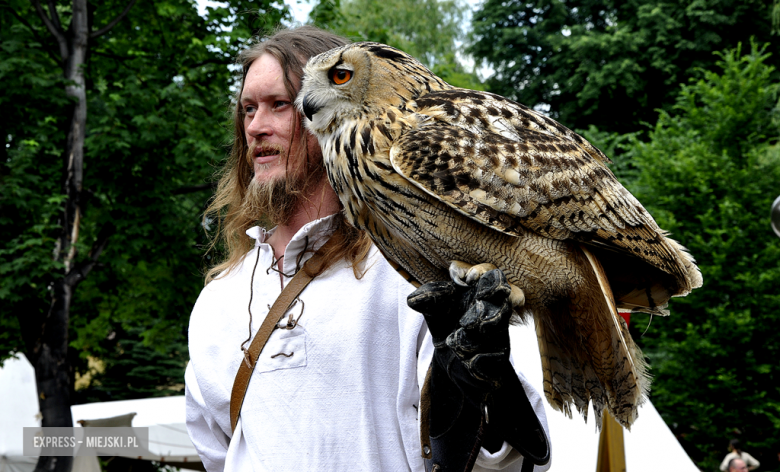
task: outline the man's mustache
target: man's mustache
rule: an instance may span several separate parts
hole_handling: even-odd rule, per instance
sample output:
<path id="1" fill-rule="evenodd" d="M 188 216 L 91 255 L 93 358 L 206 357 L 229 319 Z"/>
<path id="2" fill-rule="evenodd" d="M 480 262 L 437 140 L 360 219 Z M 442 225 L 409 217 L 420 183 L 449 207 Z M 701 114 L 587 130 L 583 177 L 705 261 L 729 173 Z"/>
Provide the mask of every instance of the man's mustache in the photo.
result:
<path id="1" fill-rule="evenodd" d="M 286 155 L 286 149 L 280 145 L 275 145 L 273 144 L 255 141 L 256 142 L 251 143 L 247 151 L 246 158 L 250 166 L 254 164 L 253 159 L 258 156 L 275 154 L 279 154 L 283 159 Z"/>

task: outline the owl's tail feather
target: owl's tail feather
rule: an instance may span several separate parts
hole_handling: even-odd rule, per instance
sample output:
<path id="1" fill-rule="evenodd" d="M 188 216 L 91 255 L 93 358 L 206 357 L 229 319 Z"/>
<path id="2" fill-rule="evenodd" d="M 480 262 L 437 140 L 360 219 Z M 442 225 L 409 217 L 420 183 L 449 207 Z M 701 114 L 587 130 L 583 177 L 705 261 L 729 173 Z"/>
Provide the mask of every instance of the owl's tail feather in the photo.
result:
<path id="1" fill-rule="evenodd" d="M 541 356 L 543 375 L 543 387 L 545 395 L 552 406 L 570 418 L 572 417 L 572 404 L 587 422 L 589 400 L 593 400 L 598 422 L 600 425 L 600 414 L 604 407 L 603 400 L 604 396 L 598 381 L 592 382 L 596 378 L 592 371 L 572 356 L 572 352 L 558 345 L 550 332 L 550 328 L 540 319 L 536 319 L 535 323 Z M 586 370 L 591 371 L 587 375 Z"/>
<path id="2" fill-rule="evenodd" d="M 603 308 L 588 314 L 608 318 L 604 322 L 604 332 L 610 334 L 609 338 L 598 340 L 599 349 L 611 345 L 606 351 L 598 350 L 594 355 L 596 374 L 606 386 L 607 396 L 607 405 L 610 412 L 621 424 L 628 428 L 637 417 L 637 409 L 649 392 L 650 379 L 647 370 L 647 366 L 641 353 L 631 337 L 624 319 L 618 314 L 614 299 L 606 273 L 596 257 L 586 247 L 581 246 L 598 282 L 604 304 Z M 582 319 L 576 315 L 574 319 Z M 583 321 L 588 322 L 587 318 Z"/>
<path id="3" fill-rule="evenodd" d="M 628 428 L 637 417 L 637 410 L 647 394 L 649 387 L 649 378 L 645 361 L 629 334 L 626 323 L 618 314 L 610 286 L 603 268 L 596 257 L 586 248 L 582 248 L 583 256 L 580 267 L 587 289 L 576 290 L 571 299 L 550 308 L 552 316 L 537 317 L 537 331 L 542 358 L 545 394 L 552 405 L 570 416 L 572 404 L 587 419 L 588 401 L 593 403 L 597 428 L 601 423 L 601 413 L 605 407 L 623 425 Z M 578 339 L 580 346 L 575 346 L 556 342 L 560 339 Z"/>

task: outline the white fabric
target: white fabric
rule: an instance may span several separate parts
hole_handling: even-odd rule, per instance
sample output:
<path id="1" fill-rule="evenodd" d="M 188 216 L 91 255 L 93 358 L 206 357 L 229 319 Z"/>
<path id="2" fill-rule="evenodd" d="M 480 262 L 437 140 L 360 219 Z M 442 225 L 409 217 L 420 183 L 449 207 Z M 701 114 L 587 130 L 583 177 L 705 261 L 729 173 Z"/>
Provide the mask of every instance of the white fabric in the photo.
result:
<path id="1" fill-rule="evenodd" d="M 38 456 L 24 456 L 23 443 L 23 427 L 41 427 L 35 373 L 33 367 L 25 356 L 20 353 L 14 358 L 6 359 L 0 371 L 0 417 L 2 421 L 0 431 L 0 472 L 33 472 L 38 460 Z M 97 457 L 80 456 L 75 457 L 72 470 L 76 472 L 101 472 Z"/>
<path id="2" fill-rule="evenodd" d="M 624 430 L 624 448 L 626 460 L 626 470 L 633 472 L 650 472 L 670 470 L 677 472 L 699 472 L 699 468 L 692 461 L 648 399 L 639 409 L 638 417 L 630 430 Z M 552 440 L 553 457 L 550 472 L 592 471 L 596 470 L 599 441 L 599 435 L 594 422 L 595 416 L 592 405 L 589 405 L 588 422 L 584 421 L 581 415 L 575 411 L 571 419 L 544 401 Z M 510 336 L 512 343 L 512 351 L 517 368 L 524 372 L 531 384 L 540 390 L 543 388 L 543 376 L 535 326 L 532 318 L 526 325 L 510 326 Z M 558 447 L 558 451 L 565 450 L 565 454 L 555 452 Z"/>
<path id="3" fill-rule="evenodd" d="M 182 396 L 163 397 L 90 403 L 71 406 L 74 426 L 78 426 L 78 420 L 91 420 L 114 417 L 131 413 L 136 413 L 131 422 L 132 427 L 148 427 L 149 441 L 147 451 L 131 456 L 135 459 L 151 460 L 163 462 L 200 462 L 199 457 L 189 437 L 185 423 L 186 399 Z"/>
<path id="4" fill-rule="evenodd" d="M 272 248 L 265 242 L 266 232 L 256 227 L 246 233 L 258 241 L 240 265 L 228 275 L 211 282 L 201 293 L 190 320 L 190 361 L 186 373 L 187 422 L 191 438 L 208 471 L 307 471 L 320 470 L 423 471 L 417 417 L 420 387 L 434 350 L 421 315 L 408 308 L 405 297 L 413 290 L 372 247 L 364 277 L 356 279 L 351 268 L 343 261 L 316 278 L 299 297 L 304 302 L 289 310 L 301 320 L 294 330 L 275 330 L 261 355 L 249 385 L 235 434 L 231 435 L 229 409 L 231 388 L 242 356 L 239 346 L 248 337 L 250 282 L 255 264 L 252 303 L 252 332 L 253 336 L 282 289 L 278 272 L 268 269 L 272 262 Z M 307 243 L 316 250 L 331 233 L 332 216 L 306 225 L 290 241 L 283 260 L 286 275 L 295 272 L 296 258 Z M 507 470 L 520 470 L 522 461 L 513 449 L 506 447 L 492 456 L 483 450 L 475 470 L 508 466 Z M 545 426 L 544 408 L 539 394 L 522 379 Z"/>
<path id="5" fill-rule="evenodd" d="M 2 418 L 2 428 L 0 428 L 0 472 L 32 472 L 37 462 L 38 457 L 23 456 L 23 427 L 40 427 L 40 421 L 35 374 L 33 367 L 23 354 L 18 354 L 15 358 L 6 359 L 0 371 L 0 418 Z"/>

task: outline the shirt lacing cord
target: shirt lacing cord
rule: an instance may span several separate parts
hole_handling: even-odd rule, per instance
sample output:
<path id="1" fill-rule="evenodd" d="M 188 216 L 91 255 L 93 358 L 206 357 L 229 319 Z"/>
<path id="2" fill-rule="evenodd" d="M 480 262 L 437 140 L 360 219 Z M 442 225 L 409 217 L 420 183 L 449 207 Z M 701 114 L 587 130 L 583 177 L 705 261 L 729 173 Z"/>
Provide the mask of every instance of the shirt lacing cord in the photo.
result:
<path id="1" fill-rule="evenodd" d="M 252 369 L 252 362 L 248 350 L 245 346 L 252 338 L 251 328 L 253 319 L 251 310 L 253 295 L 254 278 L 259 261 L 260 251 L 257 247 L 257 253 L 255 262 L 250 280 L 250 297 L 248 305 L 249 322 L 248 327 L 248 338 L 241 344 L 240 348 L 244 355 L 244 359 L 248 368 Z M 301 250 L 296 259 L 295 272 L 291 275 L 285 273 L 276 268 L 278 262 L 284 258 L 284 253 L 280 258 L 276 259 L 272 250 L 272 263 L 266 271 L 266 275 L 272 270 L 287 278 L 291 278 L 300 270 L 302 258 L 308 248 L 310 236 L 306 235 L 304 241 L 304 246 L 302 252 Z M 284 329 L 293 329 L 302 315 L 304 306 L 303 301 L 297 297 L 290 309 L 300 300 L 302 305 L 301 312 L 297 319 L 293 319 L 292 313 Z"/>

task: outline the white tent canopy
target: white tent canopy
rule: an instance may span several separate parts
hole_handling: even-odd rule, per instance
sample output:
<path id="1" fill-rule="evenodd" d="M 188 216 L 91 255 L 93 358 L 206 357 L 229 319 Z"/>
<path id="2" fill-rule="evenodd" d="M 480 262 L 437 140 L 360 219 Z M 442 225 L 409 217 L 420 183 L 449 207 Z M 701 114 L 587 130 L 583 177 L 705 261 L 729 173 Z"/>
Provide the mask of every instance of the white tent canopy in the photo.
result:
<path id="1" fill-rule="evenodd" d="M 664 470 L 673 470 L 677 472 L 699 472 L 698 468 L 688 456 L 651 403 L 647 401 L 639 410 L 639 416 L 630 431 L 624 431 L 626 470 L 632 472 L 654 472 Z M 545 401 L 546 413 L 551 434 L 552 450 L 552 464 L 549 472 L 595 471 L 597 462 L 599 434 L 596 430 L 593 408 L 589 407 L 588 424 L 575 412 L 572 419 L 555 410 Z M 529 321 L 529 325 L 510 328 L 513 358 L 529 381 L 539 392 L 543 391 L 543 380 L 537 338 L 533 321 Z"/>
<path id="2" fill-rule="evenodd" d="M 33 367 L 25 357 L 21 356 L 6 360 L 3 367 L 0 371 L 0 433 L 0 472 L 25 472 L 33 470 L 37 462 L 37 457 L 28 457 L 23 455 L 23 428 L 40 426 L 37 391 Z"/>
<path id="3" fill-rule="evenodd" d="M 31 364 L 22 354 L 18 357 L 6 360 L 3 367 L 0 371 L 0 472 L 32 472 L 36 465 L 38 457 L 23 455 L 23 427 L 40 427 L 40 419 L 34 370 Z M 100 472 L 99 464 L 96 457 L 82 457 L 74 458 L 73 470 L 77 472 Z"/>
<path id="4" fill-rule="evenodd" d="M 135 413 L 137 414 L 132 420 L 132 427 L 149 427 L 149 454 L 133 458 L 166 462 L 201 462 L 187 432 L 185 421 L 185 396 L 180 396 L 93 403 L 71 406 L 74 421 L 100 419 Z"/>

